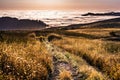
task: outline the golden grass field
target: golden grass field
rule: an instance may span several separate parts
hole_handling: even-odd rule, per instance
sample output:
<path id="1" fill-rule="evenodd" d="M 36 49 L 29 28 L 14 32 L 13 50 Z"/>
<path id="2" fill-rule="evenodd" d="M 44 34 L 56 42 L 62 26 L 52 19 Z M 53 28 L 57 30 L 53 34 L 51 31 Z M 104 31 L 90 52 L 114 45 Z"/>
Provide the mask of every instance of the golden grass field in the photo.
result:
<path id="1" fill-rule="evenodd" d="M 51 74 L 53 65 L 52 64 L 52 58 L 50 54 L 49 55 L 45 48 L 45 47 L 42 43 L 35 39 L 29 38 L 24 38 L 19 36 L 19 38 L 15 36 L 10 36 L 9 38 L 7 37 L 5 41 L 0 42 L 0 80 L 46 80 L 47 78 Z M 21 38 L 23 39 L 20 39 Z"/>
<path id="2" fill-rule="evenodd" d="M 119 80 L 120 78 L 120 46 L 119 37 L 117 36 L 111 35 L 111 32 L 116 32 L 120 31 L 120 29 L 118 28 L 100 28 L 102 29 L 94 28 L 88 28 L 90 29 L 85 28 L 85 29 L 64 30 L 49 31 L 43 31 L 35 33 L 31 33 L 27 34 L 23 33 L 5 34 L 1 34 L 3 38 L 3 39 L 0 40 L 0 80 Z M 17 36 L 15 35 L 13 34 L 17 34 Z"/>
<path id="3" fill-rule="evenodd" d="M 99 70 L 97 72 L 101 72 L 103 75 L 107 75 L 111 80 L 119 80 L 120 78 L 120 42 L 118 41 L 106 40 L 106 36 L 107 37 L 111 38 L 111 35 L 109 33 L 113 31 L 119 31 L 119 29 L 113 28 L 111 28 L 107 29 L 109 28 L 104 29 L 106 28 L 100 29 L 92 28 L 90 29 L 82 29 L 68 30 L 68 35 L 70 32 L 70 34 L 74 32 L 77 33 L 88 34 L 90 35 L 100 37 L 97 39 L 89 39 L 88 37 L 72 36 L 68 36 L 63 34 L 63 39 L 59 40 L 52 41 L 54 44 L 66 50 L 72 54 L 78 56 L 86 61 L 88 63 L 87 67 L 89 65 L 93 67 L 94 68 L 96 69 L 91 73 L 93 74 L 92 76 L 99 74 L 95 72 L 97 71 L 95 70 Z M 86 69 L 90 67 L 85 68 L 86 66 L 79 64 L 80 68 L 82 66 L 84 66 L 82 67 Z M 87 72 L 86 73 L 90 71 L 88 70 L 83 70 Z M 101 78 L 97 79 L 100 80 L 101 80 Z M 95 79 L 91 79 L 89 80 L 93 80 Z M 82 70 L 82 68 L 79 69 Z"/>

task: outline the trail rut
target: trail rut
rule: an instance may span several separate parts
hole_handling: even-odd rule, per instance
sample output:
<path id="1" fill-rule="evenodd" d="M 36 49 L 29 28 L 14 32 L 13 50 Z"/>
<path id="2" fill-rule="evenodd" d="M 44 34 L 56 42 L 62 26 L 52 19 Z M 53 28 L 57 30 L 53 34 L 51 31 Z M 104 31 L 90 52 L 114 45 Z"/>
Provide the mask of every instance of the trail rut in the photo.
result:
<path id="1" fill-rule="evenodd" d="M 82 75 L 78 73 L 77 72 L 77 66 L 73 66 L 73 65 L 69 63 L 71 63 L 71 59 L 66 56 L 66 53 L 69 53 L 67 51 L 63 50 L 62 49 L 55 46 L 49 42 L 45 41 L 47 42 L 44 42 L 45 45 L 47 49 L 51 54 L 53 57 L 53 61 L 54 69 L 52 77 L 50 80 L 59 80 L 59 76 L 60 72 L 62 72 L 64 70 L 69 71 L 71 73 L 71 77 L 73 77 L 69 80 L 79 80 Z"/>

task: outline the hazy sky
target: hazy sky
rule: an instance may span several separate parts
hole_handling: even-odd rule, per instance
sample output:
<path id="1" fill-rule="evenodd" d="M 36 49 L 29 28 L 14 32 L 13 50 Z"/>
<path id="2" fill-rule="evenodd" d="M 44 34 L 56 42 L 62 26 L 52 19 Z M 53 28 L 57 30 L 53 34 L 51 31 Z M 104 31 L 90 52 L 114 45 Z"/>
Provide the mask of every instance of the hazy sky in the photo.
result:
<path id="1" fill-rule="evenodd" d="M 84 10 L 118 10 L 119 12 L 120 8 L 120 0 L 0 0 L 0 9 L 34 9 L 32 10 L 37 9 L 43 9 L 47 10 L 52 9 L 58 10 L 56 9 L 67 9 L 65 10 L 69 9 L 73 9 L 77 10 L 75 9 Z"/>

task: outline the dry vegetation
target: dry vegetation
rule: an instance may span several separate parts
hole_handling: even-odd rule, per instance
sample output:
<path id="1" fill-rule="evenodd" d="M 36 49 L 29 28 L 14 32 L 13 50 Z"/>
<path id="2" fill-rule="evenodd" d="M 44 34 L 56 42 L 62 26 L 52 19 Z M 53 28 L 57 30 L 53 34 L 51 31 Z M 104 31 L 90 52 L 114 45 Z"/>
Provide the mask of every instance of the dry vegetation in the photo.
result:
<path id="1" fill-rule="evenodd" d="M 100 72 L 104 73 L 104 75 L 107 75 L 110 79 L 115 80 L 119 80 L 120 78 L 120 54 L 119 56 L 120 52 L 120 42 L 111 41 L 107 41 L 102 39 L 89 39 L 89 38 L 85 36 L 84 38 L 80 36 L 76 37 L 77 36 L 72 37 L 68 37 L 71 33 L 75 32 L 75 33 L 79 32 L 78 33 L 90 34 L 88 35 L 96 36 L 97 34 L 98 38 L 100 33 L 102 37 L 103 35 L 104 37 L 109 36 L 110 38 L 109 32 L 114 31 L 118 31 L 118 29 L 104 29 L 104 31 L 97 29 L 82 29 L 81 31 L 76 29 L 77 30 L 72 30 L 68 31 L 67 35 L 68 34 L 69 34 L 67 37 L 66 33 L 62 40 L 53 41 L 54 44 L 68 51 L 74 55 L 76 55 L 85 60 L 92 66 L 95 67 L 100 70 Z M 81 66 L 85 66 L 83 67 L 84 68 L 81 67 L 80 68 L 79 70 L 86 71 L 85 73 L 89 73 L 90 70 L 89 69 L 91 67 L 86 67 L 86 66 L 80 64 L 80 66 Z M 95 72 L 94 72 L 88 77 L 93 77 L 93 75 L 99 74 Z M 82 70 L 84 69 L 83 68 L 88 69 L 87 70 Z M 100 78 L 96 80 L 102 80 Z M 89 80 L 93 80 L 93 78 L 91 79 Z M 95 80 L 97 79 L 94 79 Z"/>
<path id="2" fill-rule="evenodd" d="M 62 71 L 61 70 L 58 78 L 61 80 L 72 80 L 72 76 L 70 75 L 72 75 L 69 71 L 63 70 Z"/>
<path id="3" fill-rule="evenodd" d="M 120 31 L 120 28 L 100 28 L 102 29 L 98 28 L 91 28 L 93 29 L 89 28 L 91 29 L 87 28 L 89 29 L 79 29 L 71 30 L 67 30 L 70 32 L 74 32 L 86 34 L 95 36 L 101 38 L 112 36 L 110 34 L 110 32 L 113 32 Z"/>
<path id="4" fill-rule="evenodd" d="M 0 80 L 25 80 L 23 79 L 28 80 L 45 80 L 49 78 L 52 72 L 53 67 L 52 62 L 52 57 L 46 50 L 45 46 L 37 40 L 35 39 L 30 38 L 28 39 L 27 37 L 27 39 L 23 37 L 18 36 L 20 37 L 19 38 L 15 36 L 12 36 L 8 38 L 4 38 L 5 40 L 0 42 Z M 20 39 L 21 38 L 23 39 Z"/>
<path id="5" fill-rule="evenodd" d="M 88 64 L 83 58 L 74 54 L 68 53 L 64 54 L 68 57 L 69 57 L 70 61 L 70 64 L 76 67 L 77 67 L 77 71 L 78 75 L 80 78 L 77 79 L 84 80 L 106 80 L 109 78 L 105 75 L 104 75 L 99 71 L 93 67 Z"/>
<path id="6" fill-rule="evenodd" d="M 66 30 L 68 31 L 63 30 L 55 31 L 37 32 L 38 34 L 33 33 L 29 34 L 24 34 L 18 33 L 17 36 L 15 34 L 4 34 L 0 35 L 4 39 L 0 39 L 0 80 L 29 80 L 49 80 L 54 79 L 54 78 L 56 73 L 55 68 L 57 68 L 56 70 L 59 70 L 57 77 L 55 79 L 62 80 L 74 80 L 76 76 L 76 80 L 119 80 L 120 78 L 120 43 L 119 41 L 115 41 L 107 40 L 107 38 L 111 38 L 115 36 L 110 35 L 110 32 L 115 32 L 120 30 L 115 28 L 108 29 L 110 28 L 104 29 L 90 28 L 92 29 L 86 29 Z M 58 65 L 62 63 L 62 66 Z M 55 46 L 60 46 L 58 47 Z M 66 69 L 69 68 L 68 70 Z M 71 69 L 76 69 L 74 70 Z"/>

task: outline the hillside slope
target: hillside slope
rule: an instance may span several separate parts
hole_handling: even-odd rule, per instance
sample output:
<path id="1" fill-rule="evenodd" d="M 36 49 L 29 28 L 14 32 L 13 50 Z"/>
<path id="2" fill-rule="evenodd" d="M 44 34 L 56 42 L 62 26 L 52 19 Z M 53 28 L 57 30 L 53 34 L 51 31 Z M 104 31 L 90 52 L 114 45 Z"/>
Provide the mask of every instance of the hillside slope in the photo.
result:
<path id="1" fill-rule="evenodd" d="M 120 28 L 120 18 L 113 18 L 115 19 L 111 19 L 99 21 L 91 23 L 83 24 L 74 24 L 67 26 L 62 27 L 61 29 L 65 30 L 72 29 L 85 28 Z"/>
<path id="2" fill-rule="evenodd" d="M 26 30 L 37 29 L 41 29 L 46 27 L 48 25 L 44 23 L 45 22 L 34 20 L 24 19 L 20 19 L 20 20 L 16 18 L 6 17 L 1 17 L 0 20 L 0 30 Z"/>

